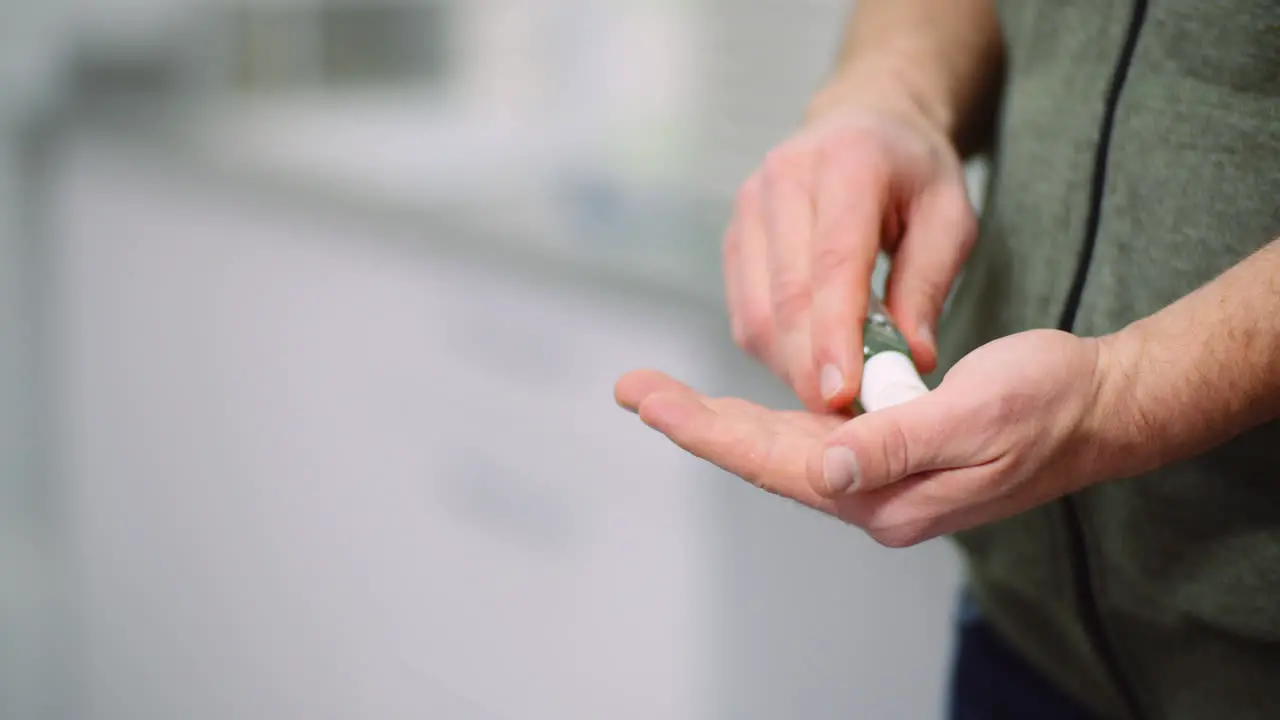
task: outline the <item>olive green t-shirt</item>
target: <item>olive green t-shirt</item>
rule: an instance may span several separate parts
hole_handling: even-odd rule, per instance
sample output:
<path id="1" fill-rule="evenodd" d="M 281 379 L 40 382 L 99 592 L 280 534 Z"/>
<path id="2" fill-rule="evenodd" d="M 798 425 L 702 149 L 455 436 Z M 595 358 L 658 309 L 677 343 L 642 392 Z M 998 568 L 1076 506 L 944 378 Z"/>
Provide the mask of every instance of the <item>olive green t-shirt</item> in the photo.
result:
<path id="1" fill-rule="evenodd" d="M 1010 59 L 981 235 L 940 332 L 943 370 L 969 351 L 994 338 L 1034 328 L 1062 328 L 1083 335 L 1106 334 L 1165 307 L 1280 236 L 1280 0 L 1005 0 L 999 6 Z M 1025 514 L 959 535 L 978 602 L 994 626 L 1035 666 L 1102 717 L 1178 720 L 1280 719 L 1280 425 L 1269 423 L 1211 452 L 1138 478 L 1103 484 Z"/>

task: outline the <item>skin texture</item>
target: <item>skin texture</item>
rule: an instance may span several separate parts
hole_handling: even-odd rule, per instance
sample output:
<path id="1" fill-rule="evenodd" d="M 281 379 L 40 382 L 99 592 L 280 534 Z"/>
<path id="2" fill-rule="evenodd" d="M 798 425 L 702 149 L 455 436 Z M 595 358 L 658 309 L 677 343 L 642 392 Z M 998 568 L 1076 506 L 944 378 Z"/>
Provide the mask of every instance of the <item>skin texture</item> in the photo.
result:
<path id="1" fill-rule="evenodd" d="M 832 414 L 772 411 L 735 398 L 709 399 L 662 373 L 645 371 L 629 374 L 616 384 L 616 400 L 685 450 L 706 459 L 768 491 L 792 499 L 861 527 L 880 543 L 898 548 L 1014 513 L 1069 491 L 1086 475 L 1081 460 L 1091 454 L 1090 439 L 1097 386 L 1093 379 L 1099 356 L 1099 343 L 1054 331 L 1038 331 L 1002 339 L 974 352 L 952 369 L 938 389 L 914 401 L 848 420 Z M 830 487 L 827 470 L 846 461 L 851 453 L 859 470 L 856 484 L 841 492 Z"/>
<path id="2" fill-rule="evenodd" d="M 859 527 L 885 546 L 902 547 L 1000 519 L 1094 484 L 1136 475 L 1207 450 L 1250 428 L 1280 417 L 1280 266 L 1279 239 L 1212 282 L 1152 316 L 1104 338 L 1082 338 L 1052 330 L 1036 330 L 1003 338 L 977 349 L 951 369 L 937 389 L 913 401 L 849 419 L 830 413 L 775 412 L 735 398 L 710 399 L 654 370 L 625 375 L 615 386 L 616 401 L 681 447 L 775 494 L 787 497 Z M 850 488 L 833 489 L 831 479 L 851 456 L 857 465 L 856 481 Z"/>
<path id="3" fill-rule="evenodd" d="M 1255 426 L 1280 418 L 1280 239 L 1276 239 L 1208 284 L 1153 315 L 1132 325 L 1109 340 L 1110 367 L 1101 394 L 1114 417 L 1107 438 L 1108 473 L 1115 477 L 1130 477 L 1204 452 Z"/>
<path id="4" fill-rule="evenodd" d="M 886 251 L 894 259 L 885 300 L 924 372 L 937 363 L 933 329 L 946 296 L 976 237 L 976 220 L 966 193 L 960 155 L 989 124 L 995 90 L 999 85 L 1003 47 L 989 0 L 864 0 L 853 14 L 837 71 L 812 102 L 803 128 L 772 151 L 741 187 L 723 246 L 725 281 L 731 326 L 737 343 L 787 383 L 810 410 L 847 409 L 858 394 L 862 364 L 862 325 L 877 252 Z"/>

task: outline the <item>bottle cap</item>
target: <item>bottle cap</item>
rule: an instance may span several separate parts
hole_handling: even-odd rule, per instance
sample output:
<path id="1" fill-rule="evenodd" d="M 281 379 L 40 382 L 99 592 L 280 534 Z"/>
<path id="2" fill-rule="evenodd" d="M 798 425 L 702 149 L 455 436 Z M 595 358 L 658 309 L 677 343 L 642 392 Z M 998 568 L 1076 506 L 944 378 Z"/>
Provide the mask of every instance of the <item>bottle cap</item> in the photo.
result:
<path id="1" fill-rule="evenodd" d="M 911 359 L 904 354 L 896 351 L 886 351 L 874 355 L 865 361 L 859 400 L 862 407 L 866 412 L 872 412 L 915 399 L 927 393 L 928 389 L 916 370 Z"/>

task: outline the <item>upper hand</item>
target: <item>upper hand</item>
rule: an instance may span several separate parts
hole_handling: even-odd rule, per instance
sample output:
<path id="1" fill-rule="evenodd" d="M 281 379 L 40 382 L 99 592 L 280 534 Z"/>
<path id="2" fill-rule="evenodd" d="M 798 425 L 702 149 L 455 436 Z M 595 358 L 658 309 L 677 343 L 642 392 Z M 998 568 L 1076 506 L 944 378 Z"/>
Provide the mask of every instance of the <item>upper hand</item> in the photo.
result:
<path id="1" fill-rule="evenodd" d="M 859 526 L 884 545 L 902 547 L 1009 516 L 1111 476 L 1103 455 L 1113 416 L 1099 392 L 1108 369 L 1102 342 L 1044 329 L 1015 335 L 985 345 L 958 362 L 937 389 L 915 400 L 848 420 L 828 414 L 775 412 L 734 398 L 708 399 L 664 375 L 651 372 L 632 373 L 620 380 L 615 390 L 618 401 L 683 448 L 771 492 L 791 498 Z"/>
<path id="2" fill-rule="evenodd" d="M 904 333 L 921 372 L 932 371 L 937 359 L 933 330 L 947 294 L 976 237 L 976 219 L 966 193 L 962 165 L 950 140 L 906 104 L 891 105 L 888 92 L 858 94 L 851 90 L 839 103 L 832 103 L 802 131 L 773 151 L 741 188 L 723 249 L 727 298 L 735 341 L 786 381 L 810 410 L 845 410 L 856 397 L 861 379 L 863 326 L 876 256 L 882 248 L 893 256 L 885 303 Z"/>

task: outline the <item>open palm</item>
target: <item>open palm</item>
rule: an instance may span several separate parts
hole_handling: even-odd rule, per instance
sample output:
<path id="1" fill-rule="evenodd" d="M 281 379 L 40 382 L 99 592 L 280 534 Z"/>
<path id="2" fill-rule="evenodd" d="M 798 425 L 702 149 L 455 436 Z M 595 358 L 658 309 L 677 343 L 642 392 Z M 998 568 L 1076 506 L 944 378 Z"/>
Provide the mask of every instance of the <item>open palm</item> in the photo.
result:
<path id="1" fill-rule="evenodd" d="M 904 546 L 1011 515 L 1100 479 L 1091 464 L 1099 418 L 1093 407 L 1097 397 L 1098 341 L 1042 329 L 1007 337 L 975 350 L 952 369 L 937 390 L 906 403 L 856 417 L 770 410 L 738 398 L 708 398 L 662 373 L 638 370 L 623 377 L 614 388 L 617 401 L 682 448 L 774 494 L 785 496 L 858 526 L 885 545 Z M 843 486 L 833 481 L 833 469 L 851 469 Z"/>

